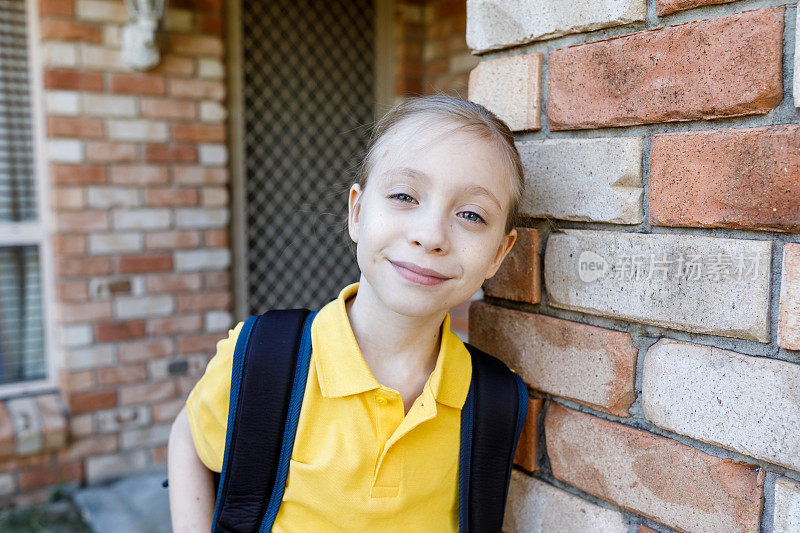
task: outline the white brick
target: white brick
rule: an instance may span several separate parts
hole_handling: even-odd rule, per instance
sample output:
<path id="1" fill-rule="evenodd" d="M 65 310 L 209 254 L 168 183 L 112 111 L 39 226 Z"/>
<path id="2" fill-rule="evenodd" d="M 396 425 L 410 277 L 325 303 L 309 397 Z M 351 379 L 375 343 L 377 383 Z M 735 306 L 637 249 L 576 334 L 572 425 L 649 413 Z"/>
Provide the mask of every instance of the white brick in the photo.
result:
<path id="1" fill-rule="evenodd" d="M 170 227 L 171 214 L 169 209 L 121 209 L 117 208 L 112 210 L 112 217 L 114 228 L 118 230 L 133 230 L 161 229 Z"/>
<path id="2" fill-rule="evenodd" d="M 121 26 L 111 25 L 104 25 L 102 29 L 102 43 L 106 46 L 112 47 L 116 48 L 121 47 Z"/>
<path id="3" fill-rule="evenodd" d="M 81 163 L 84 159 L 84 148 L 83 144 L 80 140 L 70 139 L 50 139 L 47 141 L 48 155 L 48 159 L 53 162 L 76 163 Z"/>
<path id="4" fill-rule="evenodd" d="M 80 65 L 86 68 L 113 71 L 128 71 L 129 67 L 122 58 L 120 49 L 82 43 L 79 50 L 79 59 Z"/>
<path id="5" fill-rule="evenodd" d="M 514 469 L 512 471 L 502 531 L 510 533 L 522 532 L 539 533 L 559 532 L 582 533 L 627 532 L 628 528 L 623 516 L 620 512 L 601 507 Z"/>
<path id="6" fill-rule="evenodd" d="M 7 496 L 12 494 L 17 491 L 16 484 L 14 480 L 14 476 L 10 473 L 0 475 L 0 496 Z"/>
<path id="7" fill-rule="evenodd" d="M 648 349 L 644 362 L 642 382 L 643 411 L 646 417 L 660 427 L 706 442 L 716 444 L 765 461 L 800 470 L 800 418 L 800 365 L 778 360 L 744 355 L 715 347 L 661 339 Z"/>
<path id="8" fill-rule="evenodd" d="M 800 243 L 786 243 L 783 248 L 782 269 L 779 303 L 779 314 L 777 340 L 780 347 L 792 350 L 800 350 Z"/>
<path id="9" fill-rule="evenodd" d="M 227 118 L 227 111 L 222 105 L 217 102 L 209 101 L 204 101 L 200 103 L 200 117 L 203 122 L 213 122 L 215 123 L 222 122 Z"/>
<path id="10" fill-rule="evenodd" d="M 144 120 L 108 120 L 108 135 L 110 139 L 121 141 L 158 142 L 164 142 L 168 140 L 169 136 L 169 132 L 166 124 L 162 122 L 156 122 Z"/>
<path id="11" fill-rule="evenodd" d="M 176 227 L 183 229 L 197 229 L 218 228 L 223 227 L 228 223 L 229 215 L 229 210 L 225 208 L 182 208 L 175 211 L 176 219 Z"/>
<path id="12" fill-rule="evenodd" d="M 171 425 L 166 425 L 160 425 L 152 426 L 126 431 L 121 434 L 120 445 L 122 449 L 128 449 L 147 446 L 155 446 L 168 443 Z"/>
<path id="13" fill-rule="evenodd" d="M 78 63 L 78 49 L 76 44 L 50 41 L 41 44 L 43 67 L 76 67 Z"/>
<path id="14" fill-rule="evenodd" d="M 219 249 L 203 249 L 175 252 L 175 269 L 180 272 L 187 271 L 220 270 L 226 268 L 230 265 L 231 254 L 229 248 L 223 248 Z"/>
<path id="15" fill-rule="evenodd" d="M 536 40 L 545 39 L 573 33 L 579 33 L 646 20 L 646 0 L 584 0 L 570 1 L 566 6 L 564 0 L 467 0 L 467 23 L 466 38 L 469 48 L 479 51 L 508 47 Z"/>
<path id="16" fill-rule="evenodd" d="M 565 220 L 605 222 L 619 224 L 639 224 L 644 220 L 643 201 L 642 162 L 643 138 L 617 138 L 565 139 L 538 141 L 524 141 L 516 143 L 523 164 L 526 182 L 526 192 L 522 207 L 523 215 L 540 218 L 547 217 Z"/>
<path id="17" fill-rule="evenodd" d="M 135 188 L 109 187 L 89 187 L 87 191 L 87 198 L 89 207 L 104 209 L 117 206 L 130 207 L 134 207 L 140 204 L 139 190 Z"/>
<path id="18" fill-rule="evenodd" d="M 90 116 L 114 117 L 123 116 L 135 116 L 137 113 L 135 97 L 112 95 L 107 95 L 87 93 L 83 95 L 81 105 L 82 114 Z"/>
<path id="19" fill-rule="evenodd" d="M 224 65 L 221 60 L 209 58 L 200 58 L 198 61 L 198 74 L 200 78 L 217 79 L 224 79 L 225 71 Z"/>
<path id="20" fill-rule="evenodd" d="M 100 22 L 125 23 L 129 22 L 131 18 L 123 2 L 98 0 L 78 0 L 76 7 L 76 14 L 78 19 Z"/>
<path id="21" fill-rule="evenodd" d="M 202 205 L 207 206 L 224 206 L 228 205 L 229 198 L 228 189 L 225 187 L 206 187 L 201 190 Z"/>
<path id="22" fill-rule="evenodd" d="M 503 57 L 481 61 L 469 74 L 468 89 L 468 99 L 484 106 L 504 121 L 512 131 L 536 130 L 541 128 L 541 94 L 543 57 L 541 53 L 530 53 Z"/>
<path id="23" fill-rule="evenodd" d="M 200 165 L 223 165 L 227 164 L 228 158 L 228 154 L 226 146 L 221 144 L 199 144 L 198 146 Z"/>
<path id="24" fill-rule="evenodd" d="M 714 238 L 691 235 L 625 233 L 610 231 L 566 229 L 551 235 L 546 246 L 544 265 L 545 284 L 550 306 L 686 331 L 769 342 L 769 294 L 772 240 Z M 651 260 L 656 268 L 651 270 Z"/>
<path id="25" fill-rule="evenodd" d="M 50 90 L 45 92 L 45 103 L 48 113 L 64 115 L 78 115 L 81 109 L 80 102 L 80 93 L 75 91 L 57 90 Z"/>
<path id="26" fill-rule="evenodd" d="M 194 14 L 192 11 L 184 9 L 177 9 L 167 7 L 164 16 L 164 29 L 171 32 L 191 32 L 194 28 Z"/>
<path id="27" fill-rule="evenodd" d="M 148 452 L 145 450 L 137 450 L 137 451 L 121 453 L 110 455 L 89 457 L 86 461 L 86 475 L 88 483 L 94 483 L 115 478 L 143 469 L 147 464 L 147 456 Z"/>
<path id="28" fill-rule="evenodd" d="M 41 451 L 44 445 L 41 422 L 39 411 L 34 397 L 23 397 L 8 400 L 5 404 L 11 418 L 14 429 L 15 447 L 16 454 L 21 455 L 25 455 L 35 453 Z"/>
<path id="29" fill-rule="evenodd" d="M 800 529 L 800 482 L 781 477 L 776 479 L 775 486 L 773 533 L 797 533 Z"/>
<path id="30" fill-rule="evenodd" d="M 137 406 L 128 406 L 100 411 L 96 413 L 97 428 L 99 433 L 109 433 L 118 432 L 122 430 L 136 428 L 149 425 L 151 421 L 150 409 L 148 405 L 141 405 Z"/>
<path id="31" fill-rule="evenodd" d="M 131 233 L 116 232 L 104 234 L 94 234 L 89 236 L 89 253 L 98 255 L 134 252 L 143 250 L 143 237 L 141 233 Z"/>
<path id="32" fill-rule="evenodd" d="M 115 316 L 122 319 L 135 318 L 144 318 L 162 316 L 167 316 L 174 312 L 175 308 L 175 303 L 173 297 L 168 295 L 162 296 L 130 297 L 118 297 L 114 303 L 114 312 Z"/>
<path id="33" fill-rule="evenodd" d="M 101 367 L 110 366 L 116 363 L 116 359 L 113 346 L 106 344 L 78 350 L 72 350 L 66 354 L 67 364 L 68 369 L 75 371 Z"/>
<path id="34" fill-rule="evenodd" d="M 230 312 L 226 311 L 209 311 L 205 313 L 205 332 L 221 332 L 231 328 L 233 322 L 233 318 Z"/>
<path id="35" fill-rule="evenodd" d="M 66 347 L 74 347 L 85 346 L 92 342 L 93 338 L 92 327 L 86 324 L 81 324 L 79 325 L 62 325 L 60 329 L 61 333 L 60 343 Z"/>

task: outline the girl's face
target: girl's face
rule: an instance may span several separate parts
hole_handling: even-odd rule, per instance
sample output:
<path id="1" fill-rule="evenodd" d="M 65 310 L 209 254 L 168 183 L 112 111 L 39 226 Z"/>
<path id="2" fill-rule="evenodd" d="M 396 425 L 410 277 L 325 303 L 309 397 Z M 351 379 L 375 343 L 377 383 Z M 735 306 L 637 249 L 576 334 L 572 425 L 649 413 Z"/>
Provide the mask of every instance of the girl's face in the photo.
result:
<path id="1" fill-rule="evenodd" d="M 383 303 L 396 312 L 408 316 L 423 316 L 446 310 L 467 300 L 480 288 L 485 279 L 493 276 L 516 239 L 516 230 L 504 235 L 505 225 L 512 201 L 512 185 L 501 154 L 496 146 L 469 133 L 455 132 L 442 135 L 441 127 L 430 127 L 411 133 L 410 127 L 401 125 L 380 148 L 375 166 L 363 191 L 357 183 L 350 188 L 348 228 L 350 236 L 357 245 L 357 260 L 361 271 L 360 290 L 371 290 Z M 439 277 L 418 276 L 400 264 L 436 271 Z"/>

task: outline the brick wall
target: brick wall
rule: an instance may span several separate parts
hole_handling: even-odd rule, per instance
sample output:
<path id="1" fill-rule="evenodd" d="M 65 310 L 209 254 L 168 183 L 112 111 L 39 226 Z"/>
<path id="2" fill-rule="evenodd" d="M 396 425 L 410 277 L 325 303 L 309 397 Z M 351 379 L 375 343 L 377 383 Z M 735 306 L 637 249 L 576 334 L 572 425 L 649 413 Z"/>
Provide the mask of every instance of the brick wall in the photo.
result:
<path id="1" fill-rule="evenodd" d="M 467 1 L 467 43 L 481 60 L 469 77 L 469 97 L 500 114 L 514 129 L 526 176 L 525 223 L 518 242 L 494 279 L 484 284 L 485 300 L 471 304 L 469 319 L 469 341 L 506 361 L 530 386 L 529 414 L 515 460 L 506 518 L 507 531 L 800 531 L 800 152 L 800 87 L 794 74 L 800 67 L 797 1 L 628 0 L 569 3 L 552 0 Z"/>
<path id="2" fill-rule="evenodd" d="M 0 404 L 0 496 L 3 505 L 40 501 L 48 497 L 53 484 L 91 482 L 164 463 L 170 425 L 218 342 L 231 324 L 230 255 L 227 229 L 229 210 L 222 0 L 170 0 L 164 21 L 161 64 L 146 73 L 136 73 L 120 59 L 120 27 L 131 19 L 122 1 L 90 0 L 39 0 L 41 65 L 46 121 L 47 175 L 50 187 L 59 347 L 62 356 L 59 393 L 12 399 Z"/>

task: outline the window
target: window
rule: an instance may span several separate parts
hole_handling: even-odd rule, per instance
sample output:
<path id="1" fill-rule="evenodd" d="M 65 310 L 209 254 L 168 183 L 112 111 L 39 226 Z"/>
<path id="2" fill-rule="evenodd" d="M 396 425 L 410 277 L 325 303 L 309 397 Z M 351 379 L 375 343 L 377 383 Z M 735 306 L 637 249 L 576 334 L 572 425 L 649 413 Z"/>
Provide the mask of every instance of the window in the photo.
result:
<path id="1" fill-rule="evenodd" d="M 42 384 L 53 380 L 47 358 L 42 282 L 42 253 L 45 235 L 41 221 L 40 196 L 36 170 L 34 113 L 32 107 L 32 90 L 26 5 L 24 0 L 0 0 L 0 391 L 18 390 L 26 385 Z"/>

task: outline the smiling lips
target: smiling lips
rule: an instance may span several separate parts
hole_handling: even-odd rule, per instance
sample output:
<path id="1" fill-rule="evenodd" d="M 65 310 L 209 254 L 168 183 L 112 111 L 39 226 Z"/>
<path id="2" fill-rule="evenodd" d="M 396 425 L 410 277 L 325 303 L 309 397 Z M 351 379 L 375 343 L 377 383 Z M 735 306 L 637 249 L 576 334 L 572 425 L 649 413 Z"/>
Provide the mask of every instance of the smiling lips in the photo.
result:
<path id="1" fill-rule="evenodd" d="M 395 261 L 390 261 L 397 272 L 404 278 L 412 282 L 423 285 L 438 285 L 450 278 L 437 271 L 420 267 L 414 263 Z"/>

